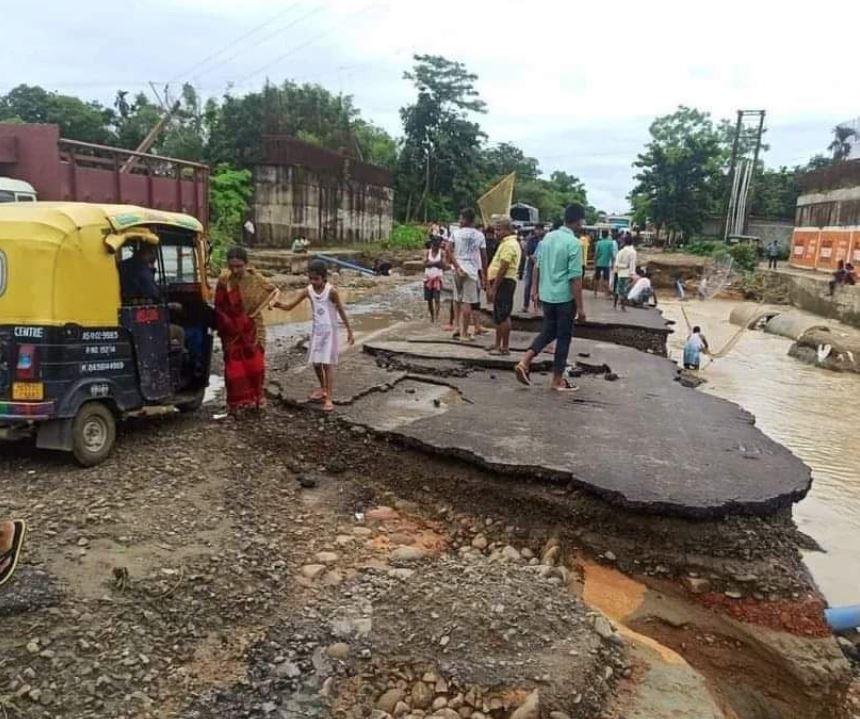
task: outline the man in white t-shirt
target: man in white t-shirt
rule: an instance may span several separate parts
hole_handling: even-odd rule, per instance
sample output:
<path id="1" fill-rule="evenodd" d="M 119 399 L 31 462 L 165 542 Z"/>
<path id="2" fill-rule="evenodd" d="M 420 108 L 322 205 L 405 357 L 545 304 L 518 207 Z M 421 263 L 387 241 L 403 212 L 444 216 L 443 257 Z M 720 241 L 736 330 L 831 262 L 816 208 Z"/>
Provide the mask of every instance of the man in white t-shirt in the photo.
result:
<path id="1" fill-rule="evenodd" d="M 627 295 L 628 302 L 632 305 L 641 306 L 645 304 L 649 299 L 653 299 L 655 307 L 657 303 L 656 298 L 651 281 L 647 273 L 643 268 L 637 271 L 637 276 L 630 290 Z"/>
<path id="2" fill-rule="evenodd" d="M 629 238 L 621 240 L 622 246 L 617 255 L 615 261 L 615 271 L 616 275 L 615 284 L 615 292 L 613 300 L 613 307 L 616 308 L 620 299 L 622 311 L 626 311 L 627 295 L 630 289 L 631 279 L 635 271 L 637 260 L 637 253 L 632 243 L 632 239 Z"/>
<path id="3" fill-rule="evenodd" d="M 479 302 L 479 284 L 487 264 L 485 235 L 473 227 L 475 214 L 471 208 L 465 208 L 461 211 L 460 227 L 452 233 L 450 263 L 453 269 L 454 289 L 453 293 L 454 307 L 454 338 L 464 341 L 470 340 L 468 330 L 472 313 L 472 304 Z"/>

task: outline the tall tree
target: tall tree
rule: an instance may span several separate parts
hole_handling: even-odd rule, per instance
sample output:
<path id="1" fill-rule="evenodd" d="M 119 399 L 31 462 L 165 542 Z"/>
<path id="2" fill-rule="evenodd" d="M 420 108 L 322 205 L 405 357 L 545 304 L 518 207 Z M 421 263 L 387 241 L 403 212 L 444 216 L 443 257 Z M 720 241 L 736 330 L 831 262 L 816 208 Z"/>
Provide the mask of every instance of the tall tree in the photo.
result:
<path id="1" fill-rule="evenodd" d="M 630 196 L 639 216 L 644 213 L 660 227 L 689 236 L 699 230 L 706 216 L 718 209 L 722 178 L 721 172 L 724 156 L 721 134 L 708 114 L 681 105 L 674 113 L 656 119 L 649 128 L 651 139 L 634 164 L 638 171 L 635 177 L 637 183 Z"/>
<path id="2" fill-rule="evenodd" d="M 780 167 L 777 171 L 765 169 L 757 173 L 753 181 L 749 201 L 751 215 L 764 218 L 783 219 L 791 219 L 795 216 L 796 203 L 799 192 L 799 176 L 802 172 L 801 168 Z"/>
<path id="3" fill-rule="evenodd" d="M 833 130 L 833 139 L 828 148 L 832 155 L 833 161 L 841 161 L 849 158 L 853 145 L 853 141 L 857 141 L 857 132 L 854 128 L 844 125 L 837 125 Z"/>
<path id="4" fill-rule="evenodd" d="M 534 158 L 525 156 L 521 149 L 510 143 L 503 142 L 498 144 L 492 145 L 483 151 L 483 172 L 490 178 L 495 178 L 506 175 L 512 172 L 516 172 L 518 180 L 533 180 L 539 176 L 539 162 Z"/>
<path id="5" fill-rule="evenodd" d="M 111 126 L 114 118 L 114 112 L 96 102 L 85 102 L 76 97 L 49 92 L 38 86 L 19 85 L 0 98 L 0 120 L 14 120 L 31 123 L 54 123 L 59 125 L 61 136 L 71 139 L 104 144 L 110 142 L 112 138 Z"/>
<path id="6" fill-rule="evenodd" d="M 382 130 L 361 119 L 351 96 L 333 94 L 319 85 L 286 81 L 279 86 L 269 85 L 261 92 L 238 97 L 227 94 L 216 108 L 209 106 L 204 110 L 204 119 L 209 135 L 207 158 L 211 164 L 228 163 L 240 167 L 248 167 L 259 161 L 263 135 L 280 133 L 292 135 L 308 142 L 372 163 L 393 164 L 394 140 Z"/>
<path id="7" fill-rule="evenodd" d="M 475 87 L 477 76 L 469 72 L 462 63 L 434 55 L 415 55 L 413 71 L 404 73 L 404 78 L 412 81 L 418 93 L 415 103 L 401 109 L 404 134 L 396 175 L 396 196 L 399 214 L 407 220 L 418 217 L 426 219 L 439 215 L 451 216 L 459 204 L 474 203 L 481 180 L 481 144 L 485 136 L 479 125 L 470 119 L 470 113 L 484 113 L 486 108 Z"/>

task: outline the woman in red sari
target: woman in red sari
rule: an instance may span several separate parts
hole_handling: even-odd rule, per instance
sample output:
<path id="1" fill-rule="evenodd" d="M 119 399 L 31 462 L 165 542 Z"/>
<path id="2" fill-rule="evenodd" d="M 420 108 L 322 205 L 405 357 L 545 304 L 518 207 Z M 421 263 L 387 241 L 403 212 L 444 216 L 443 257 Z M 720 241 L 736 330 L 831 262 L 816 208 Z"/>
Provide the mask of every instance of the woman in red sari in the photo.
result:
<path id="1" fill-rule="evenodd" d="M 247 250 L 234 245 L 227 253 L 227 269 L 218 280 L 215 297 L 217 329 L 222 341 L 224 357 L 224 370 L 228 410 L 233 414 L 248 408 L 260 408 L 264 403 L 265 358 L 266 334 L 262 314 L 263 309 L 270 306 L 281 306 L 277 299 L 278 291 L 248 264 Z"/>

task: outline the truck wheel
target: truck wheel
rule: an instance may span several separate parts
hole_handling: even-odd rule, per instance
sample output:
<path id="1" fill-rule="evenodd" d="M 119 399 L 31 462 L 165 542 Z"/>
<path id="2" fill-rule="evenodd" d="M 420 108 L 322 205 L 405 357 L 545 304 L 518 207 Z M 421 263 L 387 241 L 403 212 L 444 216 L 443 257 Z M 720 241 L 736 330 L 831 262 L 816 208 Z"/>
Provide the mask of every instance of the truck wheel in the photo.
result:
<path id="1" fill-rule="evenodd" d="M 89 402 L 81 406 L 72 424 L 72 451 L 79 464 L 86 467 L 97 465 L 107 458 L 114 446 L 116 435 L 116 427 L 114 415 L 105 405 L 99 402 Z"/>
<path id="2" fill-rule="evenodd" d="M 202 406 L 205 395 L 205 389 L 198 391 L 192 400 L 175 405 L 178 411 L 182 413 L 191 413 L 197 411 Z"/>

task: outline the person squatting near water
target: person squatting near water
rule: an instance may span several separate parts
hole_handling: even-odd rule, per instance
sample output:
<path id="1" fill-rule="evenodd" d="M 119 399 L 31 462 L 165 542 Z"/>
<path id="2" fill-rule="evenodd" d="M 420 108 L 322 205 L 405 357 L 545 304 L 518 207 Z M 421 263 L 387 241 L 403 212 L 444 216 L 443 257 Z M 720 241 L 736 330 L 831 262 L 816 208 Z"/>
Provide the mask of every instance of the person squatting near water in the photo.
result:
<path id="1" fill-rule="evenodd" d="M 234 417 L 247 409 L 260 409 L 264 404 L 266 331 L 261 312 L 268 307 L 287 308 L 278 299 L 278 290 L 248 265 L 248 253 L 243 247 L 235 246 L 227 251 L 227 268 L 219 278 L 216 286 L 215 299 L 216 327 L 222 343 L 224 358 L 224 375 L 228 410 Z"/>
<path id="2" fill-rule="evenodd" d="M 657 307 L 658 303 L 649 274 L 645 268 L 637 268 L 636 272 L 633 278 L 633 283 L 627 295 L 628 304 L 635 307 L 643 307 L 648 303 L 653 307 Z"/>
<path id="3" fill-rule="evenodd" d="M 326 264 L 320 260 L 314 260 L 308 264 L 308 286 L 299 292 L 298 296 L 283 305 L 283 309 L 290 310 L 305 300 L 310 301 L 312 312 L 312 324 L 307 361 L 313 365 L 320 387 L 310 393 L 309 399 L 313 401 L 323 401 L 323 411 L 330 412 L 334 410 L 333 397 L 334 369 L 338 362 L 338 335 L 337 316 L 339 315 L 347 331 L 348 343 L 354 345 L 354 337 L 340 295 L 328 280 Z"/>
<path id="4" fill-rule="evenodd" d="M 582 293 L 582 247 L 577 235 L 584 219 L 584 209 L 581 204 L 575 203 L 565 208 L 563 226 L 549 233 L 543 238 L 536 262 L 533 295 L 535 305 L 539 299 L 543 310 L 543 329 L 515 368 L 516 379 L 524 385 L 531 385 L 530 372 L 532 360 L 552 342 L 556 341 L 551 389 L 558 391 L 572 391 L 576 389 L 568 383 L 564 377 L 573 327 L 574 317 L 585 322 L 585 316 Z"/>
<path id="5" fill-rule="evenodd" d="M 501 238 L 487 272 L 488 281 L 487 294 L 488 301 L 493 304 L 493 317 L 496 328 L 494 345 L 488 352 L 494 355 L 510 355 L 509 343 L 512 326 L 510 317 L 513 310 L 517 274 L 522 254 L 520 243 L 509 218 L 502 216 L 493 218 L 493 224 L 496 236 Z"/>

